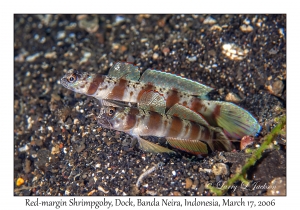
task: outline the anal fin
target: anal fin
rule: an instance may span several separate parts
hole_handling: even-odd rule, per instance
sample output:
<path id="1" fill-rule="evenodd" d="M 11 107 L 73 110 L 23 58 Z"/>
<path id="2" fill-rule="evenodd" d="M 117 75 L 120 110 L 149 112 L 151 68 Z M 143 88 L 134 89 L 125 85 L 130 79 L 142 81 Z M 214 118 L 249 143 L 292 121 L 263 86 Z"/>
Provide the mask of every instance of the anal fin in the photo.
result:
<path id="1" fill-rule="evenodd" d="M 223 151 L 230 151 L 233 149 L 232 145 L 231 140 L 229 140 L 227 136 L 225 134 L 222 129 L 218 127 L 214 127 L 210 126 L 209 129 L 213 130 L 215 133 L 215 140 L 212 140 L 209 142 L 213 144 L 213 147 L 207 142 L 213 151 L 215 149 Z"/>
<path id="2" fill-rule="evenodd" d="M 178 148 L 176 149 L 182 150 L 195 155 L 201 155 L 206 154 L 208 153 L 207 146 L 206 144 L 198 140 L 191 140 L 172 138 L 166 138 L 168 143 L 173 147 Z"/>
<path id="3" fill-rule="evenodd" d="M 142 150 L 147 152 L 156 153 L 175 153 L 175 152 L 169 149 L 153 143 L 146 140 L 140 137 L 137 137 L 138 139 L 139 144 Z"/>

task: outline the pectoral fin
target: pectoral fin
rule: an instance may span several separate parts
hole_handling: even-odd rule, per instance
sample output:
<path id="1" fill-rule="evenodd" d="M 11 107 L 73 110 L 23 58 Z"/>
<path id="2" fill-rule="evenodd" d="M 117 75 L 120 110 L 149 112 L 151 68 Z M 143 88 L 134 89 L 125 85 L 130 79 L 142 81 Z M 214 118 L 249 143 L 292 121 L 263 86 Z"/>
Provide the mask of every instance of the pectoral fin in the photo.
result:
<path id="1" fill-rule="evenodd" d="M 189 120 L 201 124 L 199 125 L 209 126 L 208 122 L 198 113 L 186 107 L 179 104 L 175 104 L 168 110 L 166 114 L 178 117 L 182 119 Z"/>
<path id="2" fill-rule="evenodd" d="M 182 150 L 195 155 L 199 155 L 206 154 L 208 153 L 207 146 L 206 144 L 198 140 L 190 140 L 171 138 L 166 138 L 168 143 L 173 147 L 178 148 L 176 149 Z"/>
<path id="3" fill-rule="evenodd" d="M 144 110 L 148 110 L 156 112 L 163 114 L 165 113 L 166 105 L 166 101 L 163 96 L 158 93 L 154 91 L 146 91 L 148 92 L 144 92 L 140 99 L 139 106 L 138 104 L 139 108 L 140 108 Z"/>
<path id="4" fill-rule="evenodd" d="M 137 138 L 140 146 L 143 151 L 154 153 L 175 153 L 175 152 L 171 150 L 161 146 L 153 143 L 141 138 L 141 137 L 138 136 Z"/>

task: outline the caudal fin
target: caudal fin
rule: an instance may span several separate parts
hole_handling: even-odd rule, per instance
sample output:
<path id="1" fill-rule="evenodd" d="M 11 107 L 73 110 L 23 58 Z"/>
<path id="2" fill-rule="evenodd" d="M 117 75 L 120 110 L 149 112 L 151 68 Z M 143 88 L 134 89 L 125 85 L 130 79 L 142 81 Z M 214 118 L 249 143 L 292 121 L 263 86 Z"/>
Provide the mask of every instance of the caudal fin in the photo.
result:
<path id="1" fill-rule="evenodd" d="M 223 128 L 224 133 L 230 138 L 240 139 L 244 136 L 257 136 L 261 130 L 261 127 L 258 122 L 249 112 L 242 108 L 232 103 L 219 101 L 205 101 L 201 103 L 207 108 L 200 111 L 212 125 L 217 126 Z"/>
<path id="2" fill-rule="evenodd" d="M 257 136 L 261 130 L 261 127 L 258 122 L 249 112 L 242 108 L 234 104 L 230 103 L 229 103 L 222 106 L 220 112 L 220 116 L 216 118 L 217 120 L 218 125 L 223 128 L 226 135 L 230 137 L 240 139 L 244 136 Z"/>

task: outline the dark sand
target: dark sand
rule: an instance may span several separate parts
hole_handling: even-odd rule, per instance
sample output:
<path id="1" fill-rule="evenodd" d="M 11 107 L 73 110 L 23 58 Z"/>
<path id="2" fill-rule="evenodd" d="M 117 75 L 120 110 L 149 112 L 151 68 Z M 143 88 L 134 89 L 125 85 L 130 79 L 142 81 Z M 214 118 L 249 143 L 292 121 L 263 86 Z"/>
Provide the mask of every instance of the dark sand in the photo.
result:
<path id="1" fill-rule="evenodd" d="M 276 124 L 275 119 L 285 113 L 286 93 L 285 87 L 286 81 L 286 15 L 211 15 L 216 23 L 204 24 L 210 15 L 128 15 L 121 17 L 114 15 L 97 15 L 85 17 L 74 15 L 14 15 L 14 181 L 15 195 L 206 195 L 212 195 L 205 187 L 209 183 L 214 185 L 222 183 L 235 173 L 237 168 L 243 165 L 247 155 L 237 147 L 237 151 L 229 152 L 213 152 L 203 159 L 176 150 L 176 156 L 150 154 L 140 150 L 131 137 L 123 133 L 99 128 L 94 118 L 99 112 L 99 104 L 97 100 L 68 90 L 58 83 L 60 79 L 69 68 L 106 74 L 113 63 L 119 61 L 133 62 L 144 70 L 150 68 L 169 71 L 200 82 L 216 89 L 209 94 L 214 100 L 224 100 L 228 93 L 235 93 L 241 100 L 238 104 L 253 114 L 262 126 L 262 132 L 256 139 L 258 144 L 262 139 Z M 286 176 L 286 163 L 285 136 L 279 136 L 277 140 L 279 150 L 271 149 L 265 152 L 263 158 L 249 170 L 247 178 L 253 183 L 258 182 L 269 185 L 273 178 Z M 166 164 L 145 178 L 139 189 L 134 186 L 137 180 L 144 170 L 162 161 Z M 240 53 L 233 61 L 222 52 L 222 46 L 226 43 L 233 43 L 240 48 Z M 245 190 L 238 186 L 237 190 L 229 190 L 226 195 L 266 195 L 267 189 Z M 203 171 L 203 169 L 211 169 L 215 163 L 225 163 L 229 168 L 230 173 L 219 176 Z M 16 187 L 16 180 L 20 177 L 26 181 L 21 187 Z M 245 29 L 244 33 L 240 28 L 243 24 L 253 26 Z M 163 143 L 163 139 L 154 138 L 154 140 Z"/>

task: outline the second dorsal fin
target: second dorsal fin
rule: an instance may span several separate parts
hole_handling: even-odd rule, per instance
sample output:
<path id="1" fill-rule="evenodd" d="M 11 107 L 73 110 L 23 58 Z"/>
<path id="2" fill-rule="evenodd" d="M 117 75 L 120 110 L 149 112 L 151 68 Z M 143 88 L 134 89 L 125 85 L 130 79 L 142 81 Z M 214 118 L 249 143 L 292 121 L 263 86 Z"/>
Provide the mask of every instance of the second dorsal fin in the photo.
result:
<path id="1" fill-rule="evenodd" d="M 109 77 L 122 78 L 122 77 L 128 80 L 138 81 L 145 83 L 150 83 L 156 86 L 175 89 L 179 91 L 179 92 L 183 92 L 192 95 L 198 96 L 198 97 L 207 95 L 213 88 L 207 86 L 191 80 L 178 76 L 174 74 L 148 69 L 140 77 L 140 72 L 137 66 L 135 66 L 129 63 L 123 62 L 118 62 L 112 66 L 109 71 L 108 74 Z"/>
<path id="2" fill-rule="evenodd" d="M 187 79 L 181 77 L 173 74 L 149 69 L 147 69 L 142 75 L 139 81 L 145 83 L 150 83 L 156 86 L 158 86 L 166 88 L 170 88 L 178 90 L 179 92 L 183 92 L 192 95 L 200 96 L 204 96 L 208 94 L 213 88 L 204 85 L 194 81 Z"/>

